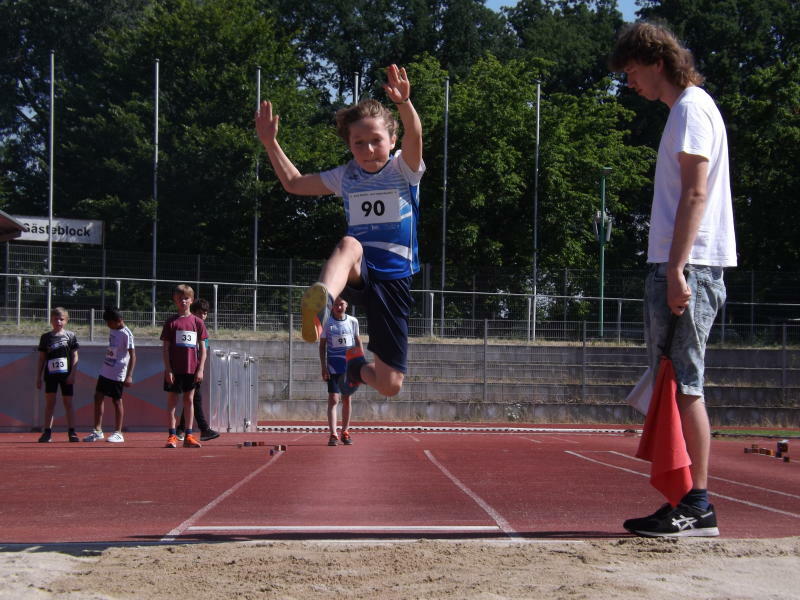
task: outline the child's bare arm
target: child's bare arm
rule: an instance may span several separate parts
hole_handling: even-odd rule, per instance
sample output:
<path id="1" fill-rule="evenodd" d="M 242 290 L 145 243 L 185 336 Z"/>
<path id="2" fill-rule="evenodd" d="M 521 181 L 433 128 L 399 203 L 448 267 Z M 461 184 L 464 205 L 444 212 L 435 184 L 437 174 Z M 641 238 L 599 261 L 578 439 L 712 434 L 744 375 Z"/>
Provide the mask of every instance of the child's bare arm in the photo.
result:
<path id="1" fill-rule="evenodd" d="M 165 381 L 171 386 L 174 382 L 174 376 L 172 371 L 170 359 L 169 354 L 170 346 L 168 341 L 164 339 L 162 346 L 162 358 L 164 367 L 165 375 Z"/>
<path id="2" fill-rule="evenodd" d="M 325 195 L 333 193 L 323 184 L 319 173 L 304 175 L 300 172 L 282 150 L 277 140 L 277 135 L 279 127 L 279 118 L 277 114 L 273 115 L 271 102 L 263 101 L 255 117 L 257 134 L 267 152 L 271 164 L 284 189 L 289 193 L 297 195 Z"/>
<path id="3" fill-rule="evenodd" d="M 132 385 L 133 379 L 133 375 L 136 363 L 136 354 L 134 348 L 130 348 L 128 351 L 130 357 L 125 380 L 124 383 L 125 387 Z"/>
<path id="4" fill-rule="evenodd" d="M 39 355 L 37 363 L 37 367 L 35 380 L 36 388 L 40 389 L 42 385 L 43 374 L 43 370 L 46 359 L 46 353 L 42 351 L 39 351 Z"/>
<path id="5" fill-rule="evenodd" d="M 419 117 L 410 100 L 411 86 L 405 68 L 399 68 L 393 64 L 387 68 L 388 84 L 383 86 L 386 93 L 390 100 L 395 103 L 403 125 L 402 152 L 401 156 L 411 170 L 416 172 L 422 162 L 422 126 Z"/>
<path id="6" fill-rule="evenodd" d="M 70 370 L 69 374 L 66 379 L 67 383 L 71 384 L 74 383 L 77 365 L 79 360 L 78 349 L 72 350 L 71 355 Z"/>

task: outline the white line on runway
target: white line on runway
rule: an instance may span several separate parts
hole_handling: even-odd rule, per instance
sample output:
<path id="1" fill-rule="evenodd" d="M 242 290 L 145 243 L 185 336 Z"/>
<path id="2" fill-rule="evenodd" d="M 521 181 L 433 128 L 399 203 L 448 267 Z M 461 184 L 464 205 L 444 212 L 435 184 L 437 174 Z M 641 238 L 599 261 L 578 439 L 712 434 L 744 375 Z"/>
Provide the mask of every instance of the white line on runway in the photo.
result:
<path id="1" fill-rule="evenodd" d="M 497 526 L 456 526 L 446 525 L 438 526 L 434 525 L 404 526 L 378 525 L 371 526 L 363 525 L 250 525 L 241 526 L 212 525 L 208 526 L 192 526 L 187 528 L 188 531 L 209 531 L 242 532 L 270 531 L 285 532 L 390 532 L 394 533 L 401 532 L 414 532 L 427 531 L 460 533 L 469 532 L 496 532 L 501 529 Z"/>
<path id="2" fill-rule="evenodd" d="M 502 531 L 510 537 L 517 537 L 518 535 L 508 522 L 490 505 L 463 483 L 435 458 L 429 450 L 423 451 L 430 461 L 441 470 L 443 474 L 449 478 L 453 483 L 481 507 L 495 522 Z"/>
<path id="3" fill-rule="evenodd" d="M 800 514 L 790 512 L 763 505 L 721 494 L 714 492 L 709 492 L 710 495 L 727 500 L 739 503 L 767 511 L 776 513 L 795 518 L 800 518 Z M 577 452 L 569 451 L 565 451 L 566 453 L 585 460 L 637 475 L 649 478 L 649 473 L 643 473 L 584 456 Z"/>
<path id="4" fill-rule="evenodd" d="M 793 494 L 773 489 L 746 483 L 716 476 L 709 475 L 709 479 L 713 479 L 740 486 L 753 488 L 758 490 L 785 496 L 797 499 L 800 499 L 800 495 Z M 618 455 L 635 461 L 646 462 L 645 460 L 616 451 L 607 451 L 610 453 Z"/>
<path id="5" fill-rule="evenodd" d="M 188 528 L 201 517 L 215 507 L 226 498 L 232 494 L 241 487 L 254 478 L 280 458 L 283 453 L 276 453 L 270 460 L 235 484 L 216 498 L 197 511 L 185 521 L 165 535 L 160 541 L 163 542 L 169 542 L 174 541 L 175 537 L 182 534 Z"/>

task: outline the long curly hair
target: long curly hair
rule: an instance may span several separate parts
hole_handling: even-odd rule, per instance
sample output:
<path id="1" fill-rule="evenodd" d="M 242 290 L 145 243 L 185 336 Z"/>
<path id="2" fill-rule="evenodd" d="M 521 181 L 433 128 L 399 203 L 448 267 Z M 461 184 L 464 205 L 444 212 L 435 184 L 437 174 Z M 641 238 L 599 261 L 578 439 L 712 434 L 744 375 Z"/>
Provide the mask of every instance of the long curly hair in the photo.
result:
<path id="1" fill-rule="evenodd" d="M 637 62 L 644 65 L 651 65 L 663 60 L 665 75 L 671 83 L 682 88 L 703 83 L 704 77 L 696 70 L 694 58 L 690 50 L 683 46 L 672 32 L 662 25 L 641 21 L 625 26 L 620 32 L 609 60 L 609 67 L 614 71 L 623 71 L 630 62 Z"/>

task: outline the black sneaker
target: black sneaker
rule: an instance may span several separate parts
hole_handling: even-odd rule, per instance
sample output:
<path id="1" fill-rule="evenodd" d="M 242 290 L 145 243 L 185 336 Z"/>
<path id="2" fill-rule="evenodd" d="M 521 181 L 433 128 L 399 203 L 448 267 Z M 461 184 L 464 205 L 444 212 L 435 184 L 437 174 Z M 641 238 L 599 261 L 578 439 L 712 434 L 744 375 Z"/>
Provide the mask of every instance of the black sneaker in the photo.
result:
<path id="1" fill-rule="evenodd" d="M 713 505 L 709 505 L 708 509 L 704 511 L 681 503 L 673 509 L 670 504 L 665 504 L 658 511 L 647 517 L 626 520 L 623 524 L 624 528 L 632 533 L 646 537 L 712 537 L 719 536 L 716 515 Z"/>
<path id="2" fill-rule="evenodd" d="M 202 432 L 200 437 L 201 441 L 207 441 L 218 438 L 220 435 L 218 432 L 212 429 L 208 429 Z"/>
<path id="3" fill-rule="evenodd" d="M 185 430 L 181 428 L 177 428 L 175 436 L 176 435 L 178 441 L 183 441 L 185 438 Z"/>
<path id="4" fill-rule="evenodd" d="M 348 431 L 344 431 L 341 436 L 342 441 L 344 445 L 352 445 L 353 441 Z"/>
<path id="5" fill-rule="evenodd" d="M 328 445 L 329 446 L 337 446 L 339 442 L 339 439 L 337 435 L 333 434 L 331 434 L 329 438 Z"/>
<path id="6" fill-rule="evenodd" d="M 39 443 L 48 443 L 52 442 L 51 436 L 51 432 L 50 431 L 46 431 L 41 434 L 41 435 L 38 440 Z"/>
<path id="7" fill-rule="evenodd" d="M 77 442 L 81 442 L 78 436 L 75 431 L 69 431 L 68 434 L 68 441 L 73 443 Z"/>

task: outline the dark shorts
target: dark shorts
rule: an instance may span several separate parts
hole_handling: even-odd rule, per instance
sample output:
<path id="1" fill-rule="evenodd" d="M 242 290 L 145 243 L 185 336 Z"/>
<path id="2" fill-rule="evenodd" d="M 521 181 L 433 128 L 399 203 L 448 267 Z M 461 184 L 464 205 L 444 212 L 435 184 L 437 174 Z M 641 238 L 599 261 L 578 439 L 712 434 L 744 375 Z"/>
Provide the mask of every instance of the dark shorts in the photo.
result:
<path id="1" fill-rule="evenodd" d="M 58 388 L 60 387 L 62 396 L 71 397 L 74 395 L 74 385 L 66 382 L 68 374 L 62 374 L 58 375 L 44 375 L 45 389 L 46 394 L 52 394 L 57 393 Z"/>
<path id="2" fill-rule="evenodd" d="M 369 270 L 364 259 L 362 259 L 361 272 L 363 286 L 358 289 L 348 286 L 344 290 L 341 295 L 348 303 L 355 304 L 365 309 L 369 335 L 368 349 L 390 367 L 405 374 L 407 370 L 408 346 L 408 325 L 413 298 L 410 291 L 411 277 L 392 280 L 380 280 L 375 278 L 374 273 Z"/>
<path id="3" fill-rule="evenodd" d="M 165 392 L 181 394 L 195 389 L 198 385 L 195 381 L 195 374 L 174 374 L 174 383 L 170 386 L 165 379 L 163 388 Z"/>
<path id="4" fill-rule="evenodd" d="M 101 375 L 98 378 L 95 392 L 103 393 L 103 396 L 118 400 L 122 398 L 124 385 L 122 381 L 115 381 Z"/>
<path id="5" fill-rule="evenodd" d="M 327 382 L 327 388 L 329 394 L 341 394 L 341 387 L 344 383 L 345 374 L 335 374 L 331 373 Z"/>

